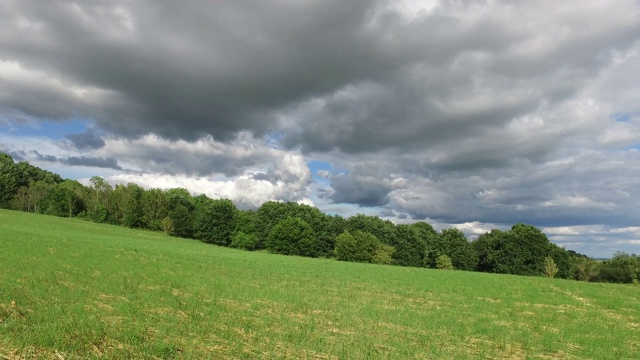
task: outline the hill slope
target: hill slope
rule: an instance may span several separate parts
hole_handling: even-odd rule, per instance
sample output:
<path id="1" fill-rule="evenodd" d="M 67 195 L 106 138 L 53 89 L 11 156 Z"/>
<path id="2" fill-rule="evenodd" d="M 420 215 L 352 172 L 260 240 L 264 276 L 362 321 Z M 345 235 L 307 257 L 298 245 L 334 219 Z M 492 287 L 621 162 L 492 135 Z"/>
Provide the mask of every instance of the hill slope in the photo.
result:
<path id="1" fill-rule="evenodd" d="M 161 234 L 56 217 L 0 210 L 0 357 L 75 358 L 342 358 L 357 359 L 386 358 L 400 359 L 485 358 L 635 358 L 640 351 L 640 288 L 633 286 L 585 283 L 539 278 L 370 265 L 238 251 L 165 236 Z"/>

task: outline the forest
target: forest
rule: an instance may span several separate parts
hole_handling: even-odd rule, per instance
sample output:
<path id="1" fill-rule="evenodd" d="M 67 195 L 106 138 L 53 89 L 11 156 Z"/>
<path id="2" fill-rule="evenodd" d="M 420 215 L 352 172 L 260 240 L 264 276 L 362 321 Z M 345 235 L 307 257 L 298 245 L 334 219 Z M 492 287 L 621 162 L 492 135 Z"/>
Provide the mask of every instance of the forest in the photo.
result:
<path id="1" fill-rule="evenodd" d="M 250 251 L 265 251 L 278 254 L 329 258 L 344 261 L 532 276 L 544 276 L 595 282 L 638 283 L 640 279 L 640 255 L 618 252 L 611 259 L 600 261 L 553 244 L 544 233 L 534 226 L 521 223 L 515 224 L 507 231 L 495 229 L 470 241 L 461 230 L 450 228 L 438 232 L 428 223 L 421 221 L 410 224 L 396 224 L 378 217 L 360 214 L 348 218 L 323 213 L 314 207 L 293 202 L 266 202 L 256 210 L 240 210 L 229 199 L 211 199 L 204 195 L 194 196 L 185 188 L 161 189 L 145 189 L 134 183 L 111 185 L 101 177 L 93 176 L 88 186 L 23 162 L 16 163 L 9 154 L 0 153 L 0 208 L 66 217 L 76 217 L 96 222 L 163 232 L 168 235 L 198 240 L 207 243 Z"/>

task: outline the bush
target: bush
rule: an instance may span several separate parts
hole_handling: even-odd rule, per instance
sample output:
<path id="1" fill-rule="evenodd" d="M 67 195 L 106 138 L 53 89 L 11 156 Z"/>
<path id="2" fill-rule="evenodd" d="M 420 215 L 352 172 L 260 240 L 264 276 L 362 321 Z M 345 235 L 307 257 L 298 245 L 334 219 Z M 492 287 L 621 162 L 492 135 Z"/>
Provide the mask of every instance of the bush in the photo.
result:
<path id="1" fill-rule="evenodd" d="M 452 261 L 452 260 L 449 256 L 445 255 L 440 255 L 436 260 L 436 268 L 439 269 L 449 270 L 453 270 L 454 268 Z"/>
<path id="2" fill-rule="evenodd" d="M 373 256 L 372 262 L 376 264 L 381 264 L 388 265 L 392 263 L 393 259 L 392 257 L 396 249 L 392 246 L 380 243 Z"/>
<path id="3" fill-rule="evenodd" d="M 548 277 L 549 278 L 554 278 L 555 276 L 558 272 L 558 268 L 553 258 L 549 256 L 547 256 L 544 261 L 544 276 Z"/>

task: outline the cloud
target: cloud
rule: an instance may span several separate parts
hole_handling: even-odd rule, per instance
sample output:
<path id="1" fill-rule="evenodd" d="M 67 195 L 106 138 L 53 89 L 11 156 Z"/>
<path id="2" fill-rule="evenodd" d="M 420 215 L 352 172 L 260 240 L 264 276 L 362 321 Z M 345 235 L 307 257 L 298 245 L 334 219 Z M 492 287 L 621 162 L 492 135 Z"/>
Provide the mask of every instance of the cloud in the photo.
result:
<path id="1" fill-rule="evenodd" d="M 98 149 L 104 147 L 105 143 L 103 139 L 95 133 L 95 131 L 91 128 L 84 133 L 70 134 L 65 137 L 77 148 L 82 150 L 93 149 Z"/>
<path id="2" fill-rule="evenodd" d="M 313 202 L 309 199 L 311 174 L 304 161 L 300 155 L 294 155 L 286 154 L 271 168 L 266 173 L 254 172 L 249 172 L 233 178 L 219 178 L 179 175 L 171 175 L 159 173 L 129 174 L 118 174 L 108 177 L 108 181 L 120 183 L 133 182 L 149 188 L 157 188 L 166 189 L 178 187 L 184 187 L 197 194 L 204 194 L 212 198 L 229 198 L 239 207 L 243 209 L 256 209 L 267 201 L 293 201 L 313 206 Z"/>
<path id="3" fill-rule="evenodd" d="M 333 191 L 330 197 L 333 202 L 340 203 L 350 203 L 362 206 L 377 206 L 386 205 L 389 201 L 389 193 L 395 188 L 402 187 L 402 179 L 396 179 L 392 178 L 390 173 L 385 173 L 384 169 L 373 163 L 356 164 L 348 174 L 342 173 L 336 175 L 331 178 L 331 187 Z"/>
<path id="4" fill-rule="evenodd" d="M 79 166 L 88 167 L 103 168 L 117 170 L 123 170 L 123 168 L 118 165 L 118 160 L 113 157 L 106 158 L 100 157 L 78 156 L 72 156 L 61 158 L 51 155 L 45 155 L 41 154 L 37 151 L 33 151 L 33 152 L 38 160 L 48 162 L 57 162 L 71 166 Z"/>
<path id="5" fill-rule="evenodd" d="M 227 143 L 216 141 L 213 137 L 209 136 L 192 141 L 166 139 L 154 134 L 149 134 L 136 139 L 119 138 L 113 137 L 105 138 L 105 146 L 95 153 L 105 156 L 117 157 L 134 169 L 159 173 L 201 176 L 208 176 L 212 174 L 221 174 L 225 176 L 237 176 L 250 171 L 265 172 L 284 156 L 283 151 L 268 146 L 259 140 L 254 139 L 250 134 L 242 133 Z M 275 177 L 287 175 L 271 172 L 269 176 Z"/>

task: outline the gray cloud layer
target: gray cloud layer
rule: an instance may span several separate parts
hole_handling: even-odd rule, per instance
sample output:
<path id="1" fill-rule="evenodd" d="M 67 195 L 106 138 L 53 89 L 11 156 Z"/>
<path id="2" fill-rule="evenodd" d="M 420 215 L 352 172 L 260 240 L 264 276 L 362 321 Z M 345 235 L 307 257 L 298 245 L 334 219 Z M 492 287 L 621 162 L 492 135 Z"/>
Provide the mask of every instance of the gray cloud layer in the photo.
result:
<path id="1" fill-rule="evenodd" d="M 473 221 L 496 224 L 524 221 L 543 226 L 603 224 L 630 227 L 640 220 L 639 200 L 640 88 L 634 75 L 640 73 L 640 7 L 636 1 L 599 2 L 511 1 L 507 3 L 483 1 L 339 1 L 335 0 L 214 2 L 122 1 L 49 2 L 8 0 L 0 3 L 0 122 L 87 119 L 96 121 L 96 131 L 67 135 L 66 140 L 81 153 L 48 155 L 66 164 L 92 163 L 102 167 L 135 169 L 143 173 L 242 178 L 253 185 L 268 181 L 274 194 L 296 193 L 303 199 L 309 192 L 309 178 L 300 171 L 301 158 L 287 163 L 287 153 L 303 154 L 305 158 L 331 162 L 336 170 L 323 176 L 330 183 L 316 186 L 319 206 L 350 204 L 364 208 L 385 206 L 384 213 L 457 224 Z"/>

